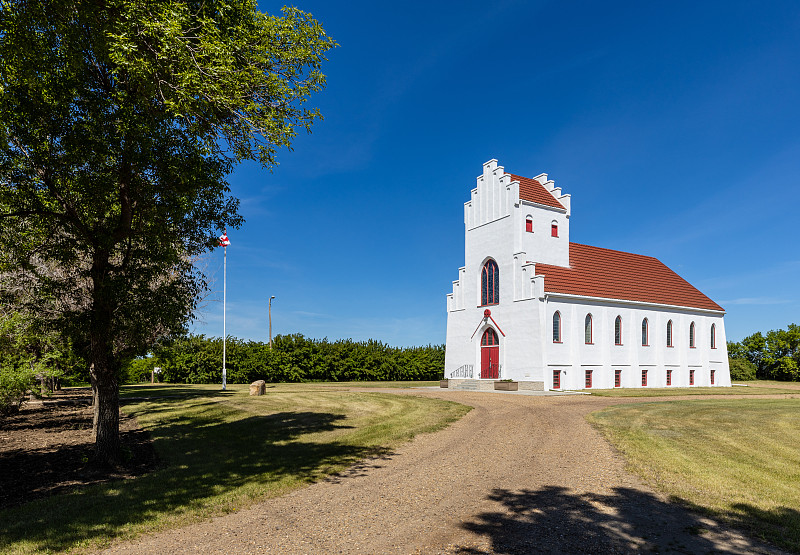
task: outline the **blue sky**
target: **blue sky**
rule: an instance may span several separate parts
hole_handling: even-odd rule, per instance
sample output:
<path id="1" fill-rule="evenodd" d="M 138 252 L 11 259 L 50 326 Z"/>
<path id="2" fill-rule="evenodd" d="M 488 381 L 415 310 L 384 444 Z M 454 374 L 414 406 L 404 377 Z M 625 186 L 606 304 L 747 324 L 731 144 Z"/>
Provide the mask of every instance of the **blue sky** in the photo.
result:
<path id="1" fill-rule="evenodd" d="M 655 256 L 727 309 L 726 330 L 730 340 L 800 322 L 798 211 L 800 200 L 800 5 L 796 2 L 415 2 L 331 2 L 298 0 L 297 7 L 313 14 L 339 44 L 323 68 L 329 85 L 310 101 L 326 118 L 279 155 L 280 165 L 271 173 L 253 164 L 242 164 L 229 179 L 247 223 L 229 232 L 227 332 L 239 338 L 267 341 L 267 299 L 273 294 L 273 334 L 301 333 L 309 337 L 376 339 L 399 346 L 445 342 L 445 297 L 464 262 L 463 206 L 485 161 L 494 158 L 510 172 L 531 177 L 545 172 L 572 198 L 571 241 Z M 222 248 L 201 261 L 215 282 L 192 332 L 222 336 Z M 276 14 L 281 4 L 261 1 L 262 10 Z"/>

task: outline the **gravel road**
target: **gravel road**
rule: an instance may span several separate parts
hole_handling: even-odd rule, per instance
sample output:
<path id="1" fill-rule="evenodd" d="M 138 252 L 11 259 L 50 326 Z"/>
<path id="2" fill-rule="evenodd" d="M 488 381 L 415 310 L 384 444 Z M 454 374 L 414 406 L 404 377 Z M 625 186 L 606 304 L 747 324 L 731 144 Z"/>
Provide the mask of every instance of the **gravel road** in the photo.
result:
<path id="1" fill-rule="evenodd" d="M 495 393 L 427 390 L 379 390 L 387 392 L 446 398 L 476 407 L 466 417 L 441 432 L 419 436 L 389 456 L 364 462 L 341 475 L 241 511 L 184 528 L 150 535 L 130 543 L 114 545 L 107 553 L 201 553 L 345 554 L 622 553 L 645 551 L 664 553 L 782 553 L 759 544 L 704 517 L 698 516 L 667 502 L 624 469 L 624 461 L 585 421 L 586 413 L 629 400 L 581 396 L 531 396 Z"/>

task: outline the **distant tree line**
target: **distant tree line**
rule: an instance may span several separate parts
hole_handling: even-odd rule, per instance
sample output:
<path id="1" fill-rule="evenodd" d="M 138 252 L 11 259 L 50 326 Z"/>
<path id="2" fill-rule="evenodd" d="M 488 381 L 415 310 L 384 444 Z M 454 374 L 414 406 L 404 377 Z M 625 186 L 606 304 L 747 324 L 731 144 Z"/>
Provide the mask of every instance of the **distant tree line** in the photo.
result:
<path id="1" fill-rule="evenodd" d="M 758 379 L 767 379 L 785 381 L 800 381 L 800 326 L 791 323 L 786 329 L 768 331 L 765 335 L 760 332 L 751 335 L 738 342 L 728 342 L 728 352 L 731 371 L 731 378 L 735 380 Z"/>
<path id="2" fill-rule="evenodd" d="M 349 339 L 331 342 L 326 339 L 309 339 L 300 334 L 275 336 L 272 348 L 266 343 L 228 337 L 226 348 L 227 382 L 232 383 L 249 383 L 261 379 L 270 382 L 436 380 L 443 376 L 445 345 L 399 348 L 374 340 L 358 342 Z M 221 381 L 222 356 L 223 345 L 222 338 L 199 335 L 188 335 L 155 348 L 151 357 L 132 360 L 125 366 L 122 379 L 130 383 L 149 381 L 154 367 L 160 368 L 159 380 L 172 383 L 217 383 Z"/>

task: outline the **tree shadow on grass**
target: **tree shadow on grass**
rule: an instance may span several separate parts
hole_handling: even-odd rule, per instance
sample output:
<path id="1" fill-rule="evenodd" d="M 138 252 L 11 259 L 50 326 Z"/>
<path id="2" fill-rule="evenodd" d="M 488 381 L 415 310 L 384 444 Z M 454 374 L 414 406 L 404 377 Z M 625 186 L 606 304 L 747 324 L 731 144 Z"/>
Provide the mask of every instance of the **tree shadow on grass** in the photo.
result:
<path id="1" fill-rule="evenodd" d="M 770 542 L 796 553 L 800 553 L 800 509 L 785 507 L 776 507 L 768 510 L 743 503 L 738 503 L 731 506 L 731 510 L 724 515 L 725 521 L 734 527 L 746 531 L 754 537 Z M 705 508 L 676 496 L 673 500 L 699 513 L 708 512 Z"/>
<path id="2" fill-rule="evenodd" d="M 115 469 L 92 464 L 94 445 L 90 434 L 91 424 L 90 420 L 85 440 L 56 448 L 47 447 L 5 450 L 0 453 L 0 510 L 17 506 L 32 500 L 68 492 L 80 487 L 139 476 L 153 470 L 157 464 L 157 457 L 147 432 L 140 429 L 120 432 L 123 455 L 123 468 Z"/>
<path id="3" fill-rule="evenodd" d="M 145 401 L 158 400 L 159 398 L 168 399 L 173 399 L 177 397 L 193 398 L 200 397 L 219 396 L 228 397 L 236 394 L 238 392 L 231 390 L 214 390 L 195 387 L 191 385 L 160 384 L 155 384 L 130 386 L 122 386 L 120 389 L 120 403 L 122 404 L 139 401 Z"/>
<path id="4" fill-rule="evenodd" d="M 487 538 L 491 544 L 489 553 L 502 554 L 547 553 L 628 553 L 635 552 L 682 553 L 690 554 L 726 552 L 733 553 L 761 553 L 758 543 L 731 532 L 710 519 L 689 511 L 678 505 L 662 501 L 650 493 L 628 488 L 615 488 L 611 494 L 578 493 L 562 487 L 551 486 L 535 491 L 497 489 L 487 498 L 496 504 L 496 510 L 481 513 L 472 520 L 462 524 L 463 528 Z M 476 547 L 459 547 L 455 552 L 465 554 L 488 553 Z"/>
<path id="5" fill-rule="evenodd" d="M 350 464 L 363 457 L 378 455 L 385 450 L 333 441 L 301 441 L 304 435 L 349 427 L 341 424 L 344 415 L 319 412 L 284 412 L 223 423 L 211 416 L 205 417 L 202 410 L 191 418 L 168 422 L 153 429 L 153 435 L 159 452 L 165 459 L 166 467 L 136 479 L 91 487 L 50 500 L 38 500 L 0 514 L 0 550 L 16 542 L 26 541 L 37 551 L 68 549 L 85 540 L 114 538 L 130 527 L 167 514 L 178 516 L 187 511 L 203 507 L 211 497 L 226 494 L 245 485 L 246 495 L 258 496 L 271 487 L 277 491 L 295 479 L 311 482 L 321 478 L 335 468 Z M 205 514 L 235 509 L 235 500 L 223 500 Z"/>

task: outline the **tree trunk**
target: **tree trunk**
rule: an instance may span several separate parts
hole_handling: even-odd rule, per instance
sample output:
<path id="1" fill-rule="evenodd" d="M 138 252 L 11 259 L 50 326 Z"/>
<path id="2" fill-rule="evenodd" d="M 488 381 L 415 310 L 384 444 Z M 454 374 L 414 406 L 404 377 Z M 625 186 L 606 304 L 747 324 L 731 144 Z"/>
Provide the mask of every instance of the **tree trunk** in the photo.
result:
<path id="1" fill-rule="evenodd" d="M 99 463 L 114 466 L 118 466 L 120 462 L 119 413 L 119 388 L 112 365 L 93 362 L 91 376 L 93 391 L 94 406 L 93 431 L 95 438 L 95 460 Z"/>
<path id="2" fill-rule="evenodd" d="M 90 380 L 92 392 L 92 404 L 93 414 L 92 433 L 92 437 L 96 438 L 99 416 L 99 405 L 97 385 L 94 376 L 94 364 L 90 364 Z"/>
<path id="3" fill-rule="evenodd" d="M 93 391 L 94 409 L 93 429 L 95 436 L 95 462 L 117 467 L 120 462 L 119 412 L 119 388 L 117 380 L 117 366 L 113 346 L 112 318 L 115 302 L 112 294 L 106 287 L 108 264 L 108 255 L 106 251 L 99 250 L 95 252 L 92 266 L 93 294 L 90 325 L 91 350 L 90 361 L 90 374 Z"/>

